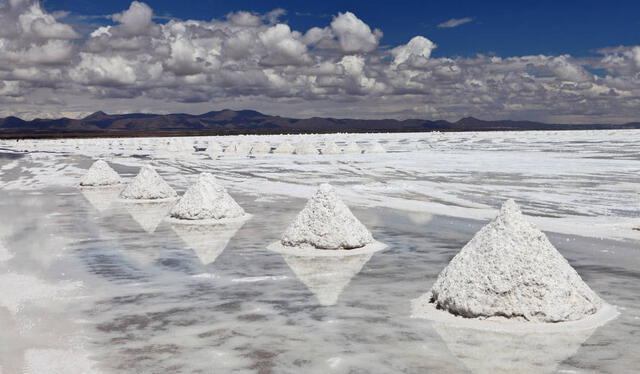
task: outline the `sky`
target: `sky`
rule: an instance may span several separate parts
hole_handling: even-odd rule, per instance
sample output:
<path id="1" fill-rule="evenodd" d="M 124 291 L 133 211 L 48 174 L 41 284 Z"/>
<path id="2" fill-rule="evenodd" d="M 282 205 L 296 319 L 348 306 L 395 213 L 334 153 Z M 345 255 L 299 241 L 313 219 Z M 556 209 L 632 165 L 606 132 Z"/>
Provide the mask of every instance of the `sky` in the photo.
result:
<path id="1" fill-rule="evenodd" d="M 412 118 L 457 120 L 468 115 L 484 119 L 521 119 L 560 123 L 623 123 L 640 119 L 640 1 L 560 1 L 341 1 L 307 2 L 287 0 L 177 1 L 0 0 L 0 117 L 13 115 L 28 119 L 65 116 L 77 119 L 97 110 L 108 112 L 199 113 L 223 109 L 254 109 L 269 114 L 296 117 L 325 116 L 359 118 Z"/>

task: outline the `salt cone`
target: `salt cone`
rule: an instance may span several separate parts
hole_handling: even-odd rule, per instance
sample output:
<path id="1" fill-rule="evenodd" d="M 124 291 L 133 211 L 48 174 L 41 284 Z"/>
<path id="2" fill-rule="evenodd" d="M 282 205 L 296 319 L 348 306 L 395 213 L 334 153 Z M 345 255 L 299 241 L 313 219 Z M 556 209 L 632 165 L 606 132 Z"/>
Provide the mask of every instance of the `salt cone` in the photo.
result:
<path id="1" fill-rule="evenodd" d="M 378 142 L 374 142 L 369 148 L 365 150 L 365 153 L 386 153 L 386 151 L 384 147 L 379 143 Z"/>
<path id="2" fill-rule="evenodd" d="M 526 321 L 547 322 L 575 321 L 594 314 L 603 306 L 603 302 L 584 282 L 578 274 L 549 241 L 543 233 L 527 221 L 513 200 L 509 200 L 503 205 L 497 218 L 480 230 L 439 275 L 431 290 L 430 301 L 438 308 L 463 317 L 501 317 L 522 319 Z"/>
<path id="3" fill-rule="evenodd" d="M 339 154 L 342 152 L 340 148 L 333 142 L 328 142 L 324 148 L 322 150 L 322 154 L 324 155 L 335 154 Z"/>
<path id="4" fill-rule="evenodd" d="M 218 220 L 239 218 L 245 216 L 245 212 L 227 192 L 225 188 L 217 183 L 213 175 L 206 173 L 201 173 L 197 182 L 188 189 L 180 200 L 173 208 L 170 213 L 171 218 L 183 220 Z"/>
<path id="5" fill-rule="evenodd" d="M 222 148 L 218 143 L 214 141 L 210 141 L 208 145 L 206 150 L 207 154 L 213 157 L 217 156 L 223 153 L 223 149 Z"/>
<path id="6" fill-rule="evenodd" d="M 239 141 L 241 142 L 235 142 L 230 145 L 225 149 L 225 153 L 232 154 L 245 155 L 250 153 L 251 147 L 249 144 L 243 141 Z"/>
<path id="7" fill-rule="evenodd" d="M 251 154 L 265 153 L 269 153 L 271 150 L 271 146 L 268 144 L 264 142 L 257 142 L 251 149 Z"/>
<path id="8" fill-rule="evenodd" d="M 275 149 L 273 153 L 280 154 L 291 154 L 293 153 L 295 149 L 288 141 L 284 141 Z"/>
<path id="9" fill-rule="evenodd" d="M 309 200 L 304 208 L 298 215 L 294 221 L 286 230 L 281 239 L 281 245 L 291 247 L 309 247 L 321 249 L 351 249 L 363 247 L 374 242 L 372 235 L 362 223 L 354 216 L 350 210 L 339 198 L 334 188 L 328 184 L 322 184 L 313 197 Z"/>
<path id="10" fill-rule="evenodd" d="M 300 281 L 305 284 L 310 291 L 314 294 L 322 306 L 328 306 L 335 305 L 346 286 L 350 283 L 351 279 L 361 271 L 363 267 L 370 259 L 374 253 L 363 253 L 365 254 L 338 256 L 310 256 L 282 255 L 285 261 Z"/>
<path id="11" fill-rule="evenodd" d="M 317 148 L 311 144 L 304 142 L 300 142 L 296 147 L 294 153 L 298 155 L 315 155 L 319 153 Z"/>
<path id="12" fill-rule="evenodd" d="M 92 187 L 109 186 L 117 185 L 123 183 L 121 178 L 116 171 L 111 168 L 104 160 L 98 160 L 94 162 L 85 175 L 80 183 L 81 186 L 88 186 Z"/>
<path id="13" fill-rule="evenodd" d="M 354 142 L 350 142 L 343 150 L 343 153 L 348 154 L 358 154 L 362 153 L 362 149 Z"/>
<path id="14" fill-rule="evenodd" d="M 167 184 L 157 172 L 151 166 L 143 166 L 139 173 L 129 185 L 121 192 L 120 196 L 122 199 L 139 200 L 154 200 L 171 199 L 177 197 L 177 194 L 173 188 Z"/>

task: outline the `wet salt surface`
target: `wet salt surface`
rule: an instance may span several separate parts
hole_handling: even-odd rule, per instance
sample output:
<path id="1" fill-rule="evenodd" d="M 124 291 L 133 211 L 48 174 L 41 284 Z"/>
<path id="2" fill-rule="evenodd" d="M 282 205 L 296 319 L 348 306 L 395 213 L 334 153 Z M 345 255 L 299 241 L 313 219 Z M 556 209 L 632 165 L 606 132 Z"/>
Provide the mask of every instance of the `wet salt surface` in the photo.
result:
<path id="1" fill-rule="evenodd" d="M 125 204 L 96 209 L 81 191 L 71 188 L 46 188 L 39 193 L 7 191 L 0 200 L 0 238 L 13 257 L 0 265 L 0 283 L 16 272 L 39 280 L 18 286 L 60 290 L 54 298 L 24 300 L 16 314 L 0 302 L 0 365 L 2 373 L 39 372 L 46 366 L 53 372 L 89 372 L 87 368 L 104 373 L 199 373 L 228 372 L 251 373 L 415 373 L 431 371 L 440 373 L 543 372 L 633 372 L 640 362 L 635 349 L 640 342 L 640 301 L 637 297 L 640 264 L 637 243 L 591 239 L 550 233 L 550 240 L 603 299 L 621 308 L 620 318 L 592 332 L 555 336 L 533 334 L 518 336 L 458 329 L 410 318 L 410 300 L 428 291 L 439 272 L 485 222 L 379 208 L 353 208 L 354 213 L 388 249 L 363 260 L 340 263 L 322 264 L 323 259 L 294 261 L 267 250 L 305 204 L 305 199 L 281 198 L 276 201 L 231 193 L 253 218 L 240 227 L 229 241 L 210 239 L 218 248 L 205 248 L 207 231 L 181 237 L 170 223 L 159 221 L 154 231 L 149 229 L 151 216 L 138 212 L 132 215 Z M 219 239 L 224 233 L 215 230 L 212 235 Z"/>

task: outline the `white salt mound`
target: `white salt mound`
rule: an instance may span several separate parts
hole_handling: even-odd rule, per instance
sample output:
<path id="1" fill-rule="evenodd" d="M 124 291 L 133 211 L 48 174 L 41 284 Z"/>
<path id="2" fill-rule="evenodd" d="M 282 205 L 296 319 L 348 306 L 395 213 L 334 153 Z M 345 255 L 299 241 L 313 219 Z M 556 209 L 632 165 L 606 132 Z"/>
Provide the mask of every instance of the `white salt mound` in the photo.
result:
<path id="1" fill-rule="evenodd" d="M 319 153 L 317 148 L 311 144 L 310 144 L 306 142 L 302 142 L 296 145 L 294 153 L 298 155 L 315 155 Z"/>
<path id="2" fill-rule="evenodd" d="M 313 197 L 309 200 L 304 208 L 298 215 L 292 224 L 287 228 L 282 237 L 281 242 L 282 246 L 297 247 L 311 247 L 321 249 L 353 249 L 363 247 L 374 242 L 372 235 L 362 223 L 354 216 L 350 210 L 338 197 L 334 188 L 328 184 L 322 184 Z"/>
<path id="3" fill-rule="evenodd" d="M 384 147 L 379 143 L 378 142 L 374 142 L 369 148 L 365 150 L 365 153 L 386 153 L 386 151 Z"/>
<path id="4" fill-rule="evenodd" d="M 322 149 L 322 153 L 323 155 L 334 154 L 339 154 L 342 152 L 340 148 L 333 142 L 328 142 L 324 148 Z"/>
<path id="5" fill-rule="evenodd" d="M 284 141 L 275 149 L 273 153 L 280 154 L 292 154 L 295 150 L 295 149 L 288 141 Z"/>
<path id="6" fill-rule="evenodd" d="M 245 155 L 250 153 L 251 147 L 247 142 L 242 141 L 240 142 L 235 142 L 231 144 L 225 149 L 225 153 L 234 154 Z"/>
<path id="7" fill-rule="evenodd" d="M 245 212 L 227 192 L 225 188 L 217 183 L 215 178 L 209 173 L 202 173 L 195 184 L 188 189 L 178 203 L 171 209 L 170 216 L 173 218 L 185 220 L 215 220 L 235 218 L 244 216 Z"/>
<path id="8" fill-rule="evenodd" d="M 211 156 L 217 156 L 221 154 L 222 154 L 223 150 L 221 146 L 216 142 L 214 141 L 210 141 L 207 147 L 206 152 Z"/>
<path id="9" fill-rule="evenodd" d="M 343 153 L 348 154 L 358 154 L 362 153 L 362 149 L 354 142 L 350 142 L 343 150 Z"/>
<path id="10" fill-rule="evenodd" d="M 271 146 L 265 142 L 258 142 L 251 148 L 251 152 L 252 154 L 261 153 L 270 153 L 271 149 Z"/>
<path id="11" fill-rule="evenodd" d="M 80 183 L 81 186 L 111 186 L 121 184 L 122 180 L 118 173 L 114 170 L 103 160 L 97 160 L 89 169 L 83 178 Z"/>
<path id="12" fill-rule="evenodd" d="M 579 275 L 549 241 L 543 233 L 527 221 L 513 200 L 508 200 L 502 207 L 496 219 L 481 229 L 439 275 L 431 290 L 430 302 L 438 308 L 463 317 L 504 317 L 539 322 L 558 322 L 578 320 L 596 313 L 604 303 L 583 281 Z"/>
<path id="13" fill-rule="evenodd" d="M 139 173 L 130 184 L 126 186 L 124 190 L 120 194 L 120 198 L 138 200 L 151 200 L 168 199 L 177 197 L 176 191 L 170 186 L 167 183 L 151 166 L 143 166 Z"/>

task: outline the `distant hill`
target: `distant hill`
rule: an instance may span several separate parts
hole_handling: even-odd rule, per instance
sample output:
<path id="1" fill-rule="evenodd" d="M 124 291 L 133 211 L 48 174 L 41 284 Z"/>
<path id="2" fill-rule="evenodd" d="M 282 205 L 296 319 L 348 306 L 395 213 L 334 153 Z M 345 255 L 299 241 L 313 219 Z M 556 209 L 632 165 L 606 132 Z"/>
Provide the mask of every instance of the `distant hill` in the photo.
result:
<path id="1" fill-rule="evenodd" d="M 274 134 L 299 133 L 372 132 L 414 132 L 437 131 L 516 131 L 539 130 L 590 130 L 613 129 L 640 129 L 640 122 L 619 125 L 603 124 L 575 125 L 538 123 L 540 122 L 502 120 L 498 121 L 485 121 L 471 117 L 464 118 L 456 122 L 409 119 L 405 120 L 383 119 L 377 120 L 322 118 L 318 117 L 298 119 L 267 115 L 253 110 L 223 110 L 208 112 L 200 115 L 182 114 L 170 114 L 164 115 L 137 113 L 112 115 L 99 111 L 79 120 L 66 118 L 54 119 L 37 119 L 26 121 L 16 117 L 0 118 L 0 138 L 41 137 L 90 137 L 189 135 Z"/>

